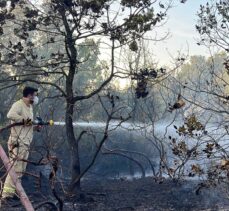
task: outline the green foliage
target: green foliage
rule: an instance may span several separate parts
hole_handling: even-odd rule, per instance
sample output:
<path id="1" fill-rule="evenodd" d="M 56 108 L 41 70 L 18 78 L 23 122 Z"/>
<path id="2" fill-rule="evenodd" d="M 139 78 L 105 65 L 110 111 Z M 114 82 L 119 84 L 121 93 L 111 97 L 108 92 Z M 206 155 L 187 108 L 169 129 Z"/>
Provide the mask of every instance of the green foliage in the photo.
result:
<path id="1" fill-rule="evenodd" d="M 228 55 L 229 50 L 228 43 L 228 38 L 227 34 L 229 33 L 229 5 L 227 0 L 216 0 L 218 1 L 208 2 L 207 1 L 206 5 L 202 5 L 200 6 L 200 10 L 198 14 L 199 20 L 197 25 L 196 26 L 197 31 L 198 31 L 201 36 L 201 41 L 197 43 L 199 45 L 204 44 L 210 46 L 217 46 L 224 50 Z M 227 57 L 224 64 L 226 69 L 229 70 L 228 62 L 228 58 Z"/>
<path id="2" fill-rule="evenodd" d="M 104 67 L 102 65 L 106 62 L 99 59 L 100 52 L 99 47 L 99 43 L 100 41 L 95 42 L 93 39 L 86 39 L 85 41 L 81 43 L 77 46 L 79 63 L 77 77 L 75 77 L 74 84 L 75 82 L 75 87 L 77 87 L 77 92 L 80 94 L 86 94 L 88 93 L 100 85 L 103 79 L 102 75 L 103 75 L 102 71 Z"/>
<path id="3" fill-rule="evenodd" d="M 151 28 L 165 19 L 167 8 L 163 8 L 157 13 L 154 8 L 154 3 L 150 1 L 134 0 L 136 1 L 118 1 L 102 0 L 80 1 L 73 0 L 69 1 L 51 0 L 53 1 L 45 1 L 36 8 L 26 1 L 20 0 L 10 0 L 8 8 L 4 1 L 1 5 L 2 9 L 0 13 L 0 28 L 2 53 L 2 58 L 1 62 L 15 67 L 18 65 L 25 67 L 17 70 L 21 75 L 20 80 L 34 79 L 33 74 L 38 81 L 48 80 L 58 80 L 59 87 L 64 81 L 59 79 L 61 71 L 67 74 L 69 71 L 66 64 L 74 63 L 76 66 L 76 74 L 85 82 L 87 77 L 93 76 L 98 79 L 97 81 L 101 80 L 101 72 L 99 73 L 98 69 L 106 69 L 107 66 L 105 62 L 99 66 L 95 64 L 99 54 L 98 49 L 90 40 L 94 39 L 98 36 L 105 38 L 108 42 L 109 39 L 117 41 L 122 45 L 130 43 L 130 49 L 136 52 L 138 49 L 137 41 L 147 32 L 153 29 Z M 111 12 L 118 4 L 123 9 L 115 15 Z M 82 46 L 84 42 L 91 42 L 91 46 L 87 50 Z M 4 36 L 6 31 L 11 36 Z M 88 87 L 91 86 L 92 81 L 88 80 L 89 83 Z M 31 73 L 31 77 L 27 76 L 27 72 Z M 75 51 L 74 55 L 69 51 Z M 15 24 L 16 21 L 21 24 Z M 85 72 L 82 76 L 81 72 Z M 96 87 L 95 83 L 92 87 Z M 46 68 L 45 72 L 43 67 Z"/>

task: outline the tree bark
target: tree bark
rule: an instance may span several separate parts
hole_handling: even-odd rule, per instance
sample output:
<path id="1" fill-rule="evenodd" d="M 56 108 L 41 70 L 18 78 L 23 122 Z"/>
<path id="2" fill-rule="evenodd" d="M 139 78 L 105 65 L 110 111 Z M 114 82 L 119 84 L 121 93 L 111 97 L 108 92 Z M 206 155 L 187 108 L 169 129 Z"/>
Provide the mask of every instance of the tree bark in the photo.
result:
<path id="1" fill-rule="evenodd" d="M 75 137 L 73 123 L 74 105 L 76 101 L 74 100 L 73 85 L 74 77 L 76 72 L 77 66 L 77 50 L 75 45 L 75 41 L 73 38 L 73 31 L 71 30 L 66 17 L 65 11 L 64 7 L 60 12 L 62 18 L 66 33 L 65 42 L 65 46 L 66 52 L 68 56 L 70 65 L 68 74 L 66 76 L 66 101 L 67 103 L 65 119 L 66 127 L 66 132 L 68 143 L 70 148 L 71 160 L 71 182 L 69 188 L 69 194 L 74 194 L 80 191 L 80 180 L 76 182 L 75 183 L 74 178 L 78 177 L 80 174 L 80 162 L 78 146 L 78 142 L 76 138 Z"/>
<path id="2" fill-rule="evenodd" d="M 65 119 L 66 125 L 66 132 L 68 143 L 70 148 L 71 160 L 71 183 L 69 189 L 70 194 L 76 193 L 76 192 L 80 190 L 80 180 L 75 183 L 74 180 L 74 178 L 78 177 L 80 174 L 80 160 L 79 156 L 78 143 L 75 137 L 73 125 L 73 112 L 74 104 L 69 102 L 67 102 L 66 115 L 66 121 Z"/>

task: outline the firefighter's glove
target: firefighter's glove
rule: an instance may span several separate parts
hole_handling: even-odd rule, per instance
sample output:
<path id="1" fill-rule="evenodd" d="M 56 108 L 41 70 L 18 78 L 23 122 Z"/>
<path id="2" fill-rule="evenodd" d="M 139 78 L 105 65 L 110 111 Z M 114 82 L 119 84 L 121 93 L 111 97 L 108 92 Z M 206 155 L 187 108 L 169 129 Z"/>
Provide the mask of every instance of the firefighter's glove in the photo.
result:
<path id="1" fill-rule="evenodd" d="M 23 119 L 23 124 L 26 126 L 32 126 L 32 120 L 28 118 L 29 119 L 24 120 L 26 119 Z"/>

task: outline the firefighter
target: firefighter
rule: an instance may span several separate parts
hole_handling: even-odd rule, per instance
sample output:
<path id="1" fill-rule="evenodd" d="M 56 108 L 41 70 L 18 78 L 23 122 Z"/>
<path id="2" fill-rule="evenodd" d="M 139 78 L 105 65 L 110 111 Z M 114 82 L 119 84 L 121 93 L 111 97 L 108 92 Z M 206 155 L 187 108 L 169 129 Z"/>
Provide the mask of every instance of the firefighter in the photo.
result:
<path id="1" fill-rule="evenodd" d="M 23 98 L 14 103 L 7 114 L 7 118 L 11 120 L 11 123 L 20 122 L 25 123 L 21 126 L 16 126 L 11 128 L 11 132 L 8 141 L 8 149 L 10 161 L 14 169 L 18 176 L 19 181 L 21 180 L 22 176 L 25 171 L 27 163 L 26 161 L 29 155 L 29 150 L 33 137 L 33 130 L 39 131 L 41 128 L 41 126 L 32 126 L 33 114 L 33 105 L 38 104 L 38 89 L 31 87 L 25 87 L 23 91 Z M 4 186 L 2 193 L 2 199 L 1 204 L 7 203 L 8 205 L 10 202 L 20 200 L 17 196 L 15 187 L 9 174 L 8 174 L 5 181 Z"/>

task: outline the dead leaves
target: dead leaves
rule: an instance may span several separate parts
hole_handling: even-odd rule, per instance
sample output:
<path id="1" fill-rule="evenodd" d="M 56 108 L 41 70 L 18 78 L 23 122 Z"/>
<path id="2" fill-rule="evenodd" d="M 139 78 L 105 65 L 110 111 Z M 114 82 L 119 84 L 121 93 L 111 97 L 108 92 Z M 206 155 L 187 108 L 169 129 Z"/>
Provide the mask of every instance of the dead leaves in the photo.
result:
<path id="1" fill-rule="evenodd" d="M 221 161 L 221 169 L 226 170 L 226 169 L 229 170 L 229 160 L 223 159 Z"/>
<path id="2" fill-rule="evenodd" d="M 177 100 L 173 105 L 169 104 L 169 111 L 172 112 L 174 110 L 179 109 L 185 106 L 185 102 L 182 98 L 180 94 L 179 93 Z"/>
<path id="3" fill-rule="evenodd" d="M 191 169 L 194 174 L 198 174 L 199 175 L 203 173 L 203 171 L 198 164 L 193 164 L 191 167 Z"/>
<path id="4" fill-rule="evenodd" d="M 163 68 L 157 69 L 157 70 L 153 68 L 144 68 L 146 69 L 141 69 L 138 71 L 133 73 L 131 80 L 133 80 L 137 81 L 137 85 L 135 89 L 136 92 L 135 93 L 137 98 L 144 98 L 148 95 L 147 86 L 150 81 L 150 80 L 155 79 L 160 75 L 165 74 L 166 70 Z"/>

